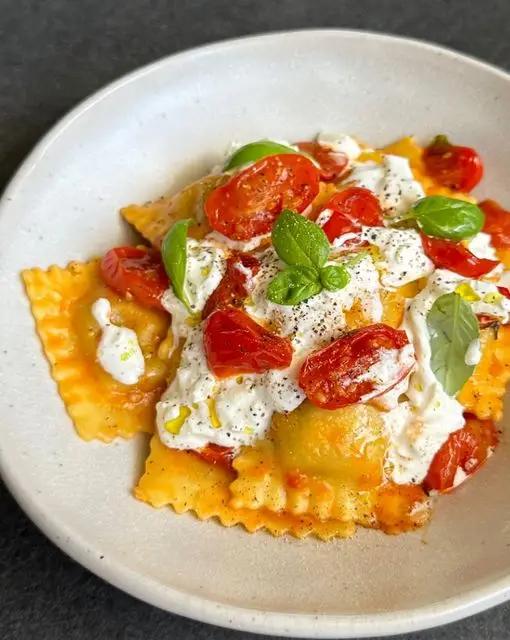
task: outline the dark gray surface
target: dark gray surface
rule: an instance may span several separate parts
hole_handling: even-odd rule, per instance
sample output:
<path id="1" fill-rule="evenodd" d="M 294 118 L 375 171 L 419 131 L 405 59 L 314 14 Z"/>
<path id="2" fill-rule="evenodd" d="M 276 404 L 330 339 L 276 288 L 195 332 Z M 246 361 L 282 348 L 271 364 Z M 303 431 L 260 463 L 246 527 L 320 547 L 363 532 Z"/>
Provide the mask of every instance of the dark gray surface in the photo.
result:
<path id="1" fill-rule="evenodd" d="M 319 0 L 239 1 L 87 0 L 82 2 L 61 0 L 0 0 L 0 188 L 5 183 L 21 160 L 45 130 L 82 98 L 127 71 L 172 52 L 218 39 L 278 29 L 313 27 L 349 27 L 383 31 L 436 41 L 510 69 L 510 0 L 475 2 L 427 0 L 365 0 L 351 1 Z M 115 590 L 67 558 L 34 528 L 0 483 L 0 640 L 40 640 L 179 639 L 238 640 L 255 636 L 211 627 L 162 612 Z M 430 631 L 402 636 L 406 640 L 498 640 L 510 637 L 510 603 L 464 621 Z"/>

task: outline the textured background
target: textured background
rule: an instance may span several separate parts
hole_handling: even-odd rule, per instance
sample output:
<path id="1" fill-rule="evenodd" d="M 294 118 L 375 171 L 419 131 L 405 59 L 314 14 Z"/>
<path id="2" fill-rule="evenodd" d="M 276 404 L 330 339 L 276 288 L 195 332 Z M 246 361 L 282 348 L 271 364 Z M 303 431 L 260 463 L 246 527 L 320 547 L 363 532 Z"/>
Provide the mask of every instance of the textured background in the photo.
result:
<path id="1" fill-rule="evenodd" d="M 164 55 L 214 40 L 271 30 L 311 27 L 342 27 L 370 29 L 426 39 L 469 53 L 510 70 L 510 0 L 486 0 L 482 3 L 457 0 L 406 1 L 402 0 L 123 0 L 0 0 L 0 189 L 39 137 L 78 101 L 120 75 Z M 219 629 L 174 616 L 137 601 L 99 580 L 66 557 L 34 528 L 0 482 L 0 640 L 108 640 L 113 639 L 148 640 L 168 638 L 222 640 L 239 640 L 256 636 Z M 431 631 L 401 636 L 405 640 L 499 640 L 510 638 L 510 603 L 467 620 Z"/>

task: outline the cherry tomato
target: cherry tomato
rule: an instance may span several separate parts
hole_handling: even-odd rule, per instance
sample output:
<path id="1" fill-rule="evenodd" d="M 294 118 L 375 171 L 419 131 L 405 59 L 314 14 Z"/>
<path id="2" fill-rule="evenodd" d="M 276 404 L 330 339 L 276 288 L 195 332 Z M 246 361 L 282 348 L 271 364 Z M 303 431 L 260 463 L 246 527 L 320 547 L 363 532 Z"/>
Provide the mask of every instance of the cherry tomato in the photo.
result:
<path id="1" fill-rule="evenodd" d="M 447 269 L 465 277 L 474 278 L 479 278 L 494 269 L 500 262 L 492 260 L 477 257 L 468 249 L 460 243 L 445 239 L 427 236 L 423 233 L 421 236 L 425 254 L 432 260 L 436 267 Z"/>
<path id="2" fill-rule="evenodd" d="M 299 154 L 279 154 L 266 157 L 237 174 L 226 183 L 210 192 L 204 204 L 205 213 L 212 228 L 231 239 L 244 240 L 270 232 L 273 223 L 281 211 L 287 208 L 301 213 L 312 201 L 319 192 L 319 171 L 309 159 Z"/>
<path id="3" fill-rule="evenodd" d="M 498 292 L 507 298 L 509 298 L 510 300 L 510 289 L 509 289 L 506 287 L 501 286 L 497 286 Z"/>
<path id="4" fill-rule="evenodd" d="M 341 152 L 336 152 L 317 142 L 307 141 L 309 142 L 299 142 L 295 144 L 300 150 L 312 156 L 320 164 L 320 176 L 323 181 L 332 181 L 339 177 L 346 169 L 349 161 L 347 155 Z"/>
<path id="5" fill-rule="evenodd" d="M 480 330 L 481 329 L 493 328 L 497 333 L 497 331 L 501 325 L 501 320 L 493 316 L 486 314 L 477 314 L 477 318 Z"/>
<path id="6" fill-rule="evenodd" d="M 449 142 L 446 136 L 438 135 L 424 151 L 423 158 L 427 173 L 440 184 L 454 190 L 468 192 L 472 190 L 480 181 L 483 175 L 483 164 L 479 155 L 473 148 L 453 145 Z"/>
<path id="7" fill-rule="evenodd" d="M 478 205 L 485 215 L 485 222 L 483 231 L 491 235 L 492 244 L 497 248 L 506 248 L 510 247 L 510 211 L 504 210 L 495 200 L 484 200 Z"/>
<path id="8" fill-rule="evenodd" d="M 248 294 L 247 285 L 249 275 L 239 269 L 239 265 L 245 270 L 250 270 L 252 277 L 260 270 L 260 261 L 255 256 L 246 253 L 236 252 L 228 258 L 225 273 L 217 288 L 212 292 L 205 305 L 201 316 L 205 318 L 211 314 L 215 309 L 230 307 L 241 307 Z"/>
<path id="9" fill-rule="evenodd" d="M 291 363 L 293 350 L 290 340 L 281 337 L 267 330 L 256 322 L 241 310 L 233 308 L 215 310 L 207 319 L 204 326 L 204 349 L 209 367 L 214 374 L 220 378 L 247 373 L 260 373 L 273 369 L 280 369 L 288 367 Z"/>
<path id="10" fill-rule="evenodd" d="M 360 187 L 350 187 L 342 191 L 334 194 L 326 203 L 323 208 L 333 210 L 332 215 L 322 227 L 330 242 L 343 234 L 361 231 L 362 225 L 373 226 L 383 226 L 382 211 L 378 199 L 370 190 Z"/>
<path id="11" fill-rule="evenodd" d="M 209 443 L 203 448 L 193 452 L 209 464 L 218 465 L 228 469 L 232 469 L 232 462 L 234 451 L 232 448 L 220 446 L 213 443 Z"/>
<path id="12" fill-rule="evenodd" d="M 469 476 L 473 473 L 484 463 L 498 443 L 499 437 L 494 423 L 489 420 L 480 420 L 472 416 L 466 416 L 466 425 L 461 429 L 452 433 L 436 454 L 431 464 L 424 482 L 425 490 L 434 490 L 445 492 L 454 488 L 454 479 L 459 468 Z"/>
<path id="13" fill-rule="evenodd" d="M 100 267 L 102 278 L 108 286 L 121 295 L 131 294 L 140 304 L 148 307 L 163 309 L 161 302 L 161 296 L 169 286 L 169 280 L 162 263 L 160 254 L 154 250 L 136 247 L 126 246 L 112 249 L 103 256 Z"/>
<path id="14" fill-rule="evenodd" d="M 299 384 L 313 404 L 326 409 L 335 409 L 358 402 L 365 396 L 374 392 L 375 385 L 373 380 L 358 380 L 367 370 L 379 360 L 381 349 L 400 349 L 409 343 L 406 333 L 383 324 L 376 324 L 349 332 L 326 347 L 309 355 L 302 365 L 299 376 Z M 411 371 L 412 365 L 399 372 L 395 379 L 390 381 L 375 395 L 380 395 L 393 387 Z"/>

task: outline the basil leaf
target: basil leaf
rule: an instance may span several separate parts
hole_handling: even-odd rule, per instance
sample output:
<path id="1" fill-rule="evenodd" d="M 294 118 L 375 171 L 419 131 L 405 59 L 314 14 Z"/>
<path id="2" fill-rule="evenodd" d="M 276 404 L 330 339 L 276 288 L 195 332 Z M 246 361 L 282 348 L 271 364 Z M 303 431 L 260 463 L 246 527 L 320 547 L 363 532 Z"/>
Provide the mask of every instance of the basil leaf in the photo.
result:
<path id="1" fill-rule="evenodd" d="M 321 268 L 327 261 L 330 250 L 330 244 L 323 230 L 317 225 L 303 216 L 290 210 L 283 210 L 272 229 L 272 240 L 274 248 L 281 259 L 289 265 L 301 265 L 313 268 Z"/>
<path id="2" fill-rule="evenodd" d="M 440 196 L 428 196 L 418 201 L 413 207 L 411 211 L 414 215 L 421 230 L 427 235 L 456 240 L 461 240 L 475 235 L 482 230 L 484 222 L 484 214 L 475 204 L 457 199 Z"/>
<path id="3" fill-rule="evenodd" d="M 190 219 L 185 219 L 177 222 L 172 226 L 166 234 L 162 242 L 161 253 L 165 269 L 170 279 L 174 292 L 177 297 L 186 307 L 189 312 L 192 313 L 190 305 L 185 289 L 187 257 L 187 232 L 188 228 L 193 221 Z"/>
<path id="4" fill-rule="evenodd" d="M 267 298 L 272 302 L 283 305 L 295 305 L 319 293 L 322 289 L 318 272 L 314 269 L 303 266 L 293 266 L 287 268 L 279 273 L 270 283 L 267 290 Z"/>
<path id="5" fill-rule="evenodd" d="M 324 267 L 320 271 L 320 280 L 324 289 L 331 291 L 339 290 L 345 287 L 349 282 L 351 278 L 347 269 L 341 265 L 329 265 Z"/>
<path id="6" fill-rule="evenodd" d="M 279 154 L 297 154 L 301 152 L 282 144 L 268 140 L 262 140 L 256 142 L 250 143 L 237 150 L 230 158 L 225 165 L 224 171 L 228 171 L 256 161 L 268 156 Z"/>
<path id="7" fill-rule="evenodd" d="M 469 304 L 456 293 L 448 293 L 437 298 L 427 316 L 427 324 L 429 333 L 431 349 L 431 367 L 436 377 L 450 396 L 455 395 L 462 387 L 473 372 L 474 366 L 465 364 L 466 353 L 471 342 L 479 337 L 479 327 L 477 319 Z"/>

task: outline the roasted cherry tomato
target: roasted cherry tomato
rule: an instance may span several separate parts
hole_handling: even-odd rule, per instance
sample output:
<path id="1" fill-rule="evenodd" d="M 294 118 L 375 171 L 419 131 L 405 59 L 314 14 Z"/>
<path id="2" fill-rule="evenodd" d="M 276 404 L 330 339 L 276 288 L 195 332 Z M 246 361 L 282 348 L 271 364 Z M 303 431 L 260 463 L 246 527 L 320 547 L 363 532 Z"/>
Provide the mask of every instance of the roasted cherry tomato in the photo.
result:
<path id="1" fill-rule="evenodd" d="M 260 261 L 255 256 L 246 253 L 236 252 L 228 258 L 225 273 L 217 288 L 212 292 L 205 305 L 201 317 L 205 318 L 217 309 L 231 307 L 241 307 L 248 294 L 247 285 L 250 272 L 253 277 L 260 270 Z"/>
<path id="2" fill-rule="evenodd" d="M 422 234 L 422 242 L 425 254 L 432 260 L 436 267 L 447 269 L 465 277 L 474 278 L 479 278 L 489 272 L 497 266 L 500 262 L 494 260 L 479 258 L 460 243 L 440 238 L 427 236 Z"/>
<path id="3" fill-rule="evenodd" d="M 490 328 L 495 329 L 496 333 L 501 325 L 501 321 L 499 318 L 486 314 L 477 314 L 477 318 L 480 329 L 486 329 Z"/>
<path id="4" fill-rule="evenodd" d="M 322 227 L 330 242 L 343 234 L 361 231 L 362 225 L 373 226 L 383 226 L 382 211 L 378 199 L 370 190 L 360 187 L 350 187 L 342 191 L 334 194 L 326 203 L 323 208 L 332 210 L 332 215 Z"/>
<path id="5" fill-rule="evenodd" d="M 112 249 L 105 254 L 101 261 L 101 275 L 106 284 L 121 295 L 131 294 L 140 304 L 149 307 L 163 309 L 161 302 L 161 296 L 169 286 L 169 280 L 162 263 L 160 254 L 154 250 L 136 247 L 126 246 Z"/>
<path id="6" fill-rule="evenodd" d="M 492 244 L 497 248 L 506 248 L 510 247 L 510 211 L 503 209 L 495 200 L 485 200 L 478 205 L 485 215 L 485 222 L 483 231 L 491 235 Z"/>
<path id="7" fill-rule="evenodd" d="M 248 373 L 260 373 L 272 369 L 280 369 L 288 367 L 291 363 L 293 351 L 290 340 L 281 337 L 267 330 L 256 322 L 241 310 L 233 308 L 215 310 L 207 319 L 204 326 L 204 349 L 209 367 L 216 376 L 221 378 Z"/>
<path id="8" fill-rule="evenodd" d="M 309 355 L 302 365 L 299 376 L 299 384 L 313 404 L 326 409 L 335 409 L 358 402 L 365 396 L 374 397 L 375 384 L 373 380 L 360 380 L 365 372 L 380 359 L 382 349 L 401 349 L 409 343 L 406 333 L 383 324 L 376 324 L 349 332 L 326 347 Z M 393 380 L 389 380 L 376 395 L 381 395 L 393 387 L 411 371 L 412 365 L 402 370 Z"/>
<path id="9" fill-rule="evenodd" d="M 427 173 L 440 184 L 454 190 L 468 192 L 472 190 L 480 181 L 483 175 L 483 165 L 479 154 L 473 149 L 468 147 L 453 145 L 449 142 L 446 136 L 438 135 L 424 151 L 423 158 Z"/>
<path id="10" fill-rule="evenodd" d="M 332 181 L 339 177 L 346 169 L 348 165 L 348 159 L 347 155 L 341 152 L 336 152 L 317 142 L 310 141 L 306 142 L 299 142 L 295 144 L 300 150 L 312 156 L 317 161 L 320 166 L 320 176 L 323 181 Z"/>
<path id="11" fill-rule="evenodd" d="M 237 240 L 245 240 L 270 232 L 274 221 L 282 210 L 287 208 L 301 213 L 312 201 L 319 192 L 319 171 L 309 159 L 299 154 L 279 154 L 266 157 L 237 174 L 226 183 L 212 191 L 208 196 L 204 205 L 205 213 L 212 228 L 230 238 Z"/>
<path id="12" fill-rule="evenodd" d="M 489 420 L 481 420 L 469 415 L 463 428 L 452 433 L 436 454 L 432 462 L 424 482 L 424 489 L 429 490 L 435 490 L 445 492 L 454 488 L 455 477 L 459 467 L 466 475 L 471 475 L 484 463 L 498 443 L 499 437 L 494 423 Z"/>
<path id="13" fill-rule="evenodd" d="M 228 469 L 232 469 L 232 462 L 234 451 L 232 448 L 220 446 L 213 443 L 210 443 L 203 448 L 193 452 L 209 464 L 218 465 Z"/>

